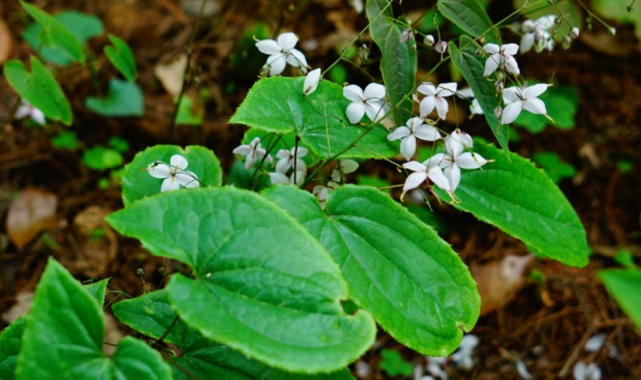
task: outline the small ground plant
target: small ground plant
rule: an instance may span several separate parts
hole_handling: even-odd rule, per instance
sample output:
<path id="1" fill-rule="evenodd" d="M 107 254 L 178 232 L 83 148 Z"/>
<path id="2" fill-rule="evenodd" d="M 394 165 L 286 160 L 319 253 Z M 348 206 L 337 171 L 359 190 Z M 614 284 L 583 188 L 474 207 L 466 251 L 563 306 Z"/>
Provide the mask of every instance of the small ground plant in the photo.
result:
<path id="1" fill-rule="evenodd" d="M 32 310 L 0 334 L 0 379 L 351 379 L 348 367 L 373 345 L 378 326 L 408 348 L 429 356 L 447 356 L 457 349 L 480 315 L 480 296 L 469 270 L 449 244 L 401 203 L 409 197 L 448 204 L 521 240 L 537 255 L 579 268 L 587 264 L 589 251 L 582 222 L 555 183 L 529 160 L 509 151 L 510 125 L 527 112 L 553 122 L 541 97 L 552 84 L 526 80 L 516 59 L 521 52 L 552 50 L 560 40 L 568 46 L 580 33 L 549 1 L 529 1 L 506 19 L 494 24 L 477 0 L 438 0 L 437 11 L 462 31 L 458 40 L 447 41 L 416 31 L 405 17 L 393 14 L 397 1 L 369 0 L 364 4 L 369 24 L 352 43 L 368 32 L 380 51 L 380 73 L 370 73 L 374 81 L 364 87 L 324 79 L 341 60 L 324 69 L 310 67 L 294 33 L 285 31 L 274 39 L 257 39 L 254 46 L 267 56 L 261 75 L 229 122 L 249 127 L 242 142 L 232 152 L 243 160 L 244 184 L 223 186 L 223 170 L 215 153 L 201 146 L 156 145 L 138 153 L 121 174 L 124 208 L 108 216 L 108 223 L 122 235 L 138 239 L 151 254 L 179 262 L 179 271 L 171 274 L 165 288 L 112 304 L 113 314 L 138 334 L 121 340 L 114 355 L 107 358 L 102 349 L 104 328 L 102 310 L 108 279 L 84 286 L 51 258 L 36 291 Z M 4 75 L 22 99 L 22 113 L 41 125 L 48 120 L 72 124 L 72 109 L 50 69 L 33 55 L 30 72 L 20 60 L 6 63 Z M 88 97 L 86 107 L 106 117 L 142 115 L 142 93 L 136 84 L 135 58 L 126 43 L 114 35 L 104 53 L 126 80 L 111 79 L 106 97 Z M 22 5 L 40 27 L 31 37 L 42 58 L 53 64 L 88 64 L 85 42 L 92 34 L 79 38 L 54 17 L 27 3 Z M 385 160 L 406 176 L 399 201 L 376 187 L 347 183 L 366 160 Z M 458 128 L 446 130 L 441 123 L 456 104 L 469 106 L 472 113 L 486 119 L 497 145 L 478 141 Z M 450 62 L 466 82 L 432 83 L 417 75 L 421 53 L 440 57 L 429 73 Z M 85 154 L 87 165 L 98 170 L 112 169 L 129 145 L 115 140 L 110 148 L 94 147 Z M 385 358 L 389 374 L 409 371 L 399 356 Z M 550 14 L 530 21 L 520 16 L 547 6 Z M 602 274 L 608 285 L 619 288 L 615 271 Z M 73 136 L 58 140 L 64 146 L 78 147 Z M 426 159 L 415 161 L 419 147 L 430 152 Z M 638 282 L 638 271 L 630 269 L 625 279 Z M 115 152 L 108 161 L 99 149 Z"/>

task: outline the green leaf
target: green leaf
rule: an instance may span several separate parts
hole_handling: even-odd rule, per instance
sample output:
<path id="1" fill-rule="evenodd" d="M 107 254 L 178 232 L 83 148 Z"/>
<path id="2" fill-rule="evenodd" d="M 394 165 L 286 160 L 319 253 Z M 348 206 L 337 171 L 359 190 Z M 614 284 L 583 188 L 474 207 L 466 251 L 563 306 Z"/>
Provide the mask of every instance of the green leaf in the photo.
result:
<path id="1" fill-rule="evenodd" d="M 386 0 L 367 0 L 366 11 L 370 25 L 372 38 L 382 52 L 381 65 L 381 70 L 390 101 L 393 108 L 393 119 L 397 125 L 404 125 L 413 115 L 413 102 L 412 95 L 415 89 L 417 61 L 416 43 L 414 37 L 409 41 L 401 41 L 401 35 L 405 29 L 409 28 L 409 22 L 399 22 L 394 20 L 391 4 Z"/>
<path id="2" fill-rule="evenodd" d="M 78 41 L 74 35 L 63 23 L 44 11 L 36 7 L 25 2 L 21 2 L 21 5 L 42 28 L 42 31 L 37 34 L 43 46 L 53 48 L 62 53 L 62 59 L 79 62 L 84 64 L 85 59 L 85 55 L 82 48 L 82 44 Z"/>
<path id="3" fill-rule="evenodd" d="M 478 0 L 438 0 L 437 6 L 442 15 L 474 38 L 485 36 L 485 41 L 489 43 L 501 44 L 500 32 L 494 26 L 483 7 Z M 464 46 L 462 42 L 460 46 Z"/>
<path id="4" fill-rule="evenodd" d="M 454 63 L 470 86 L 477 99 L 487 121 L 499 144 L 507 154 L 508 150 L 508 140 L 509 126 L 501 124 L 500 120 L 495 115 L 494 111 L 496 107 L 500 106 L 500 96 L 496 94 L 493 83 L 483 76 L 485 63 L 485 58 L 480 55 L 476 55 L 477 46 L 472 39 L 466 36 L 461 36 L 459 43 L 460 49 L 452 42 L 449 43 L 450 54 Z"/>
<path id="5" fill-rule="evenodd" d="M 636 268 L 636 265 L 634 261 L 634 255 L 629 250 L 625 249 L 620 249 L 616 254 L 614 258 L 614 259 L 617 263 L 625 268 L 631 269 L 632 268 Z"/>
<path id="6" fill-rule="evenodd" d="M 15 380 L 15 375 L 18 355 L 19 355 L 22 345 L 22 339 L 26 323 L 26 317 L 20 317 L 0 333 L 0 379 L 5 380 Z"/>
<path id="7" fill-rule="evenodd" d="M 150 348 L 144 343 L 128 337 L 120 341 L 115 355 L 110 359 L 105 357 L 102 349 L 104 330 L 104 324 L 101 307 L 96 299 L 59 264 L 55 260 L 50 259 L 37 288 L 24 333 L 21 350 L 18 360 L 16 376 L 17 380 L 80 379 L 112 380 L 129 379 L 138 379 L 163 380 L 172 378 L 170 369 L 162 360 L 160 354 Z"/>
<path id="8" fill-rule="evenodd" d="M 105 98 L 87 97 L 85 103 L 88 108 L 101 115 L 111 117 L 142 116 L 144 111 L 143 92 L 137 84 L 115 79 L 109 81 L 109 90 Z"/>
<path id="9" fill-rule="evenodd" d="M 539 97 L 546 105 L 547 115 L 555 121 L 554 125 L 545 116 L 528 112 L 522 112 L 514 122 L 515 125 L 523 127 L 532 133 L 538 133 L 543 131 L 546 126 L 550 125 L 563 130 L 572 129 L 575 125 L 575 116 L 578 109 L 579 99 L 578 91 L 572 87 L 566 87 L 552 86 Z"/>
<path id="10" fill-rule="evenodd" d="M 96 282 L 84 285 L 84 287 L 98 302 L 101 306 L 104 302 L 106 292 L 106 288 L 108 284 L 109 280 L 108 278 Z"/>
<path id="11" fill-rule="evenodd" d="M 576 169 L 571 165 L 561 160 L 557 154 L 552 152 L 541 152 L 533 154 L 533 161 L 540 165 L 544 169 L 548 176 L 554 183 L 558 183 L 562 179 L 567 177 L 572 178 L 576 173 Z"/>
<path id="12" fill-rule="evenodd" d="M 245 99 L 229 122 L 243 124 L 265 131 L 283 134 L 294 131 L 300 136 L 302 142 L 321 157 L 328 157 L 346 148 L 366 130 L 364 127 L 350 124 L 345 113 L 350 101 L 343 97 L 341 86 L 326 80 L 321 80 L 316 91 L 306 97 L 302 94 L 304 78 L 273 77 L 259 80 L 252 88 Z M 341 158 L 369 158 L 392 157 L 398 153 L 398 144 L 387 142 L 388 132 L 382 125 L 377 125 L 362 138 L 355 147 L 342 154 Z"/>
<path id="13" fill-rule="evenodd" d="M 561 191 L 546 175 L 542 170 L 535 167 L 530 161 L 512 153 L 506 155 L 494 147 L 476 143 L 473 150 L 485 159 L 494 161 L 487 164 L 480 170 L 463 171 L 460 184 L 456 190 L 455 195 L 459 202 L 455 202 L 453 206 L 464 211 L 470 212 L 483 221 L 494 225 L 509 234 L 519 239 L 539 253 L 547 257 L 575 267 L 582 267 L 587 264 L 589 251 L 585 231 L 576 213 Z M 433 188 L 440 199 L 450 202 L 449 196 L 438 188 Z"/>
<path id="14" fill-rule="evenodd" d="M 171 303 L 183 320 L 208 338 L 227 345 L 271 366 L 295 372 L 313 373 L 339 370 L 366 351 L 374 340 L 375 325 L 368 313 L 361 311 L 353 315 L 344 315 L 339 301 L 347 298 L 347 290 L 338 268 L 317 241 L 286 213 L 253 192 L 224 187 L 171 192 L 141 200 L 106 218 L 111 226 L 126 236 L 138 238 L 152 254 L 178 260 L 191 266 L 195 280 L 179 274 L 172 276 L 167 287 Z"/>
<path id="15" fill-rule="evenodd" d="M 176 117 L 176 125 L 188 125 L 197 126 L 201 125 L 203 121 L 204 111 L 202 104 L 197 104 L 196 108 L 194 107 L 194 103 L 189 95 L 185 94 L 181 99 L 178 107 L 178 111 Z"/>
<path id="16" fill-rule="evenodd" d="M 52 138 L 52 143 L 55 147 L 60 149 L 75 150 L 79 148 L 80 144 L 75 133 L 71 131 L 64 131 Z"/>
<path id="17" fill-rule="evenodd" d="M 95 170 L 104 170 L 113 168 L 123 165 L 124 159 L 121 153 L 115 150 L 98 145 L 89 149 L 84 152 L 82 160 L 86 167 Z"/>
<path id="18" fill-rule="evenodd" d="M 125 77 L 130 82 L 135 82 L 136 76 L 136 66 L 133 54 L 126 42 L 113 35 L 109 35 L 109 39 L 114 46 L 106 46 L 104 49 L 105 54 L 114 65 Z"/>
<path id="19" fill-rule="evenodd" d="M 200 187 L 220 186 L 222 182 L 222 171 L 219 161 L 212 151 L 200 146 L 188 146 L 184 149 L 174 145 L 156 145 L 136 154 L 132 162 L 125 166 L 125 171 L 122 180 L 122 195 L 125 206 L 145 197 L 159 193 L 163 180 L 151 176 L 146 170 L 149 165 L 157 161 L 169 164 L 172 156 L 177 154 L 183 156 L 188 162 L 187 170 L 193 172 L 200 182 Z"/>
<path id="20" fill-rule="evenodd" d="M 25 66 L 22 62 L 15 60 L 10 60 L 5 63 L 4 70 L 5 77 L 13 89 L 23 98 L 36 108 L 43 112 L 48 119 L 59 120 L 66 125 L 70 125 L 73 118 L 71 107 L 65 95 L 53 76 L 35 56 L 31 56 L 31 65 L 32 73 L 28 72 Z"/>
<path id="21" fill-rule="evenodd" d="M 341 269 L 350 289 L 350 297 L 363 308 L 371 312 L 377 322 L 399 342 L 423 354 L 433 356 L 446 356 L 458 347 L 464 331 L 470 331 L 478 318 L 480 310 L 480 298 L 474 282 L 467 268 L 450 246 L 438 236 L 434 230 L 423 223 L 387 195 L 373 188 L 348 185 L 339 188 L 331 193 L 327 201 L 327 215 L 321 210 L 317 201 L 312 195 L 292 186 L 276 186 L 265 191 L 264 195 L 291 214 L 314 236 L 325 246 Z"/>
<path id="22" fill-rule="evenodd" d="M 327 375 L 309 375 L 291 374 L 268 367 L 230 348 L 208 339 L 180 319 L 174 324 L 176 313 L 168 303 L 166 290 L 160 290 L 136 298 L 119 302 L 112 307 L 115 315 L 122 322 L 145 335 L 158 339 L 173 325 L 170 331 L 165 337 L 165 341 L 177 345 L 181 353 L 180 357 L 175 358 L 171 361 L 198 378 L 207 379 L 248 380 L 250 379 L 275 380 L 299 379 L 304 380 L 332 380 L 353 379 L 347 369 Z M 175 380 L 186 380 L 191 379 L 173 365 Z"/>
<path id="23" fill-rule="evenodd" d="M 121 153 L 124 153 L 128 151 L 130 147 L 129 148 L 129 143 L 127 140 L 114 136 L 108 139 L 108 146 Z"/>
<path id="24" fill-rule="evenodd" d="M 641 270 L 637 269 L 615 269 L 613 270 L 606 270 L 598 272 L 598 277 L 602 280 L 608 290 L 617 301 L 622 308 L 636 325 L 638 329 L 641 329 Z"/>
<path id="25" fill-rule="evenodd" d="M 381 362 L 379 363 L 379 367 L 390 376 L 398 376 L 400 375 L 409 376 L 413 373 L 413 368 L 412 364 L 404 360 L 398 351 L 394 350 L 386 349 L 382 349 L 380 354 L 382 358 Z"/>

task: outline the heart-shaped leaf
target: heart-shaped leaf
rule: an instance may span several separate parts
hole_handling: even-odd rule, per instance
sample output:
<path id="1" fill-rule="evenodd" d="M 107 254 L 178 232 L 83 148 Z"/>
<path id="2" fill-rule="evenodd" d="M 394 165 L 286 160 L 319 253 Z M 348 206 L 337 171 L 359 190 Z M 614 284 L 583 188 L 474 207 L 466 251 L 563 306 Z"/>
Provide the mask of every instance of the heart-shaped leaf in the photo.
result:
<path id="1" fill-rule="evenodd" d="M 113 35 L 109 35 L 109 39 L 114 46 L 106 46 L 104 49 L 105 54 L 114 65 L 125 77 L 130 82 L 134 82 L 136 77 L 136 67 L 133 54 L 126 42 Z"/>
<path id="2" fill-rule="evenodd" d="M 495 160 L 479 170 L 463 171 L 460 184 L 455 193 L 458 202 L 452 203 L 455 208 L 472 213 L 480 220 L 492 224 L 522 241 L 540 254 L 570 266 L 581 267 L 587 265 L 589 252 L 585 231 L 576 213 L 561 191 L 547 176 L 543 170 L 536 168 L 532 162 L 512 153 L 507 156 L 495 147 L 479 143 L 474 145 L 474 151 L 487 160 Z M 436 194 L 445 201 L 450 201 L 450 196 L 436 187 Z"/>
<path id="3" fill-rule="evenodd" d="M 147 167 L 156 162 L 162 162 L 170 165 L 172 155 L 182 155 L 188 162 L 187 170 L 193 172 L 197 177 L 201 187 L 220 186 L 222 182 L 222 171 L 219 161 L 211 150 L 198 146 L 188 146 L 184 149 L 173 145 L 156 145 L 136 154 L 132 162 L 125 166 L 125 170 L 122 180 L 122 193 L 123 201 L 126 206 L 140 199 L 160 192 L 162 180 L 151 176 L 147 171 Z"/>
<path id="4" fill-rule="evenodd" d="M 142 116 L 144 111 L 144 103 L 142 90 L 137 84 L 112 78 L 109 83 L 109 87 L 107 95 L 103 98 L 91 97 L 87 97 L 86 102 L 87 107 L 97 113 L 104 116 L 113 117 Z"/>
<path id="5" fill-rule="evenodd" d="M 18 359 L 16 378 L 20 380 L 42 379 L 70 379 L 74 378 L 103 380 L 138 379 L 164 380 L 172 378 L 171 369 L 162 360 L 161 355 L 142 342 L 130 337 L 125 338 L 119 343 L 116 353 L 111 359 L 106 358 L 102 350 L 102 344 L 105 327 L 100 303 L 58 263 L 50 259 L 37 288 L 23 337 L 22 346 Z"/>
<path id="6" fill-rule="evenodd" d="M 171 258 L 190 264 L 196 279 L 174 274 L 167 287 L 171 303 L 183 320 L 209 338 L 227 345 L 271 366 L 296 372 L 311 373 L 337 371 L 360 356 L 374 342 L 375 324 L 367 312 L 360 311 L 352 315 L 345 315 L 339 301 L 347 298 L 347 290 L 339 269 L 319 243 L 286 213 L 261 197 L 248 191 L 225 187 L 170 192 L 141 200 L 108 217 L 108 222 L 122 234 L 139 239 L 152 254 Z"/>
<path id="7" fill-rule="evenodd" d="M 464 331 L 471 331 L 479 315 L 480 299 L 474 281 L 465 265 L 447 243 L 441 239 L 433 229 L 426 225 L 387 195 L 373 188 L 349 185 L 340 187 L 329 195 L 327 202 L 327 216 L 321 209 L 317 201 L 310 194 L 292 186 L 277 186 L 265 191 L 265 196 L 286 210 L 325 246 L 341 269 L 350 289 L 350 295 L 356 303 L 372 313 L 377 322 L 397 340 L 407 346 L 426 355 L 437 356 L 446 356 L 458 347 Z"/>
<path id="8" fill-rule="evenodd" d="M 149 293 L 133 299 L 122 301 L 112 306 L 114 313 L 119 320 L 134 329 L 148 336 L 158 339 L 170 329 L 164 340 L 177 345 L 181 352 L 180 356 L 170 361 L 176 380 L 187 380 L 191 379 L 182 370 L 203 379 L 214 378 L 233 380 L 287 380 L 291 379 L 310 380 L 344 380 L 353 379 L 347 369 L 325 375 L 309 375 L 293 374 L 268 367 L 230 348 L 215 342 L 211 341 L 179 319 L 175 322 L 176 314 L 168 302 L 166 291 L 162 290 Z"/>
<path id="9" fill-rule="evenodd" d="M 25 66 L 22 62 L 15 60 L 11 60 L 5 63 L 4 70 L 5 76 L 13 89 L 33 106 L 41 111 L 49 118 L 54 120 L 58 120 L 67 125 L 71 124 L 73 117 L 71 107 L 65 95 L 53 76 L 36 57 L 31 56 L 31 73 L 28 72 Z"/>
<path id="10" fill-rule="evenodd" d="M 252 88 L 243 102 L 229 122 L 242 124 L 269 132 L 284 134 L 295 131 L 305 145 L 309 147 L 320 157 L 329 157 L 348 148 L 350 144 L 360 138 L 355 146 L 344 153 L 341 158 L 369 158 L 392 157 L 398 153 L 398 144 L 387 142 L 388 131 L 381 125 L 375 125 L 372 130 L 361 138 L 366 129 L 361 126 L 350 124 L 345 113 L 350 102 L 343 95 L 341 86 L 326 80 L 321 80 L 316 91 L 307 97 L 303 95 L 304 78 L 271 77 L 259 80 Z"/>

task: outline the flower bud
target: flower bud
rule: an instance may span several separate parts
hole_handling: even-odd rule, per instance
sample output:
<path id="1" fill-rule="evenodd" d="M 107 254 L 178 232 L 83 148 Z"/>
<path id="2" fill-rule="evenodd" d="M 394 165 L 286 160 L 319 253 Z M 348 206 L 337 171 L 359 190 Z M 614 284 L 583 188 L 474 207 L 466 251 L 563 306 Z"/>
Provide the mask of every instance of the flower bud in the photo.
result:
<path id="1" fill-rule="evenodd" d="M 446 41 L 440 41 L 435 45 L 435 49 L 438 53 L 442 54 L 446 52 L 448 47 L 448 42 Z"/>
<path id="2" fill-rule="evenodd" d="M 571 35 L 568 35 L 564 37 L 562 43 L 562 47 L 567 50 L 568 49 L 570 48 L 572 43 L 573 39 Z"/>
<path id="3" fill-rule="evenodd" d="M 505 84 L 505 81 L 503 80 L 498 80 L 494 82 L 494 88 L 496 92 L 502 92 L 504 88 Z"/>
<path id="4" fill-rule="evenodd" d="M 424 40 L 424 44 L 428 46 L 434 46 L 435 42 L 435 41 L 434 37 L 430 34 L 426 35 Z"/>
<path id="5" fill-rule="evenodd" d="M 500 119 L 501 118 L 503 113 L 503 109 L 499 106 L 497 106 L 494 110 L 494 114 L 496 118 Z"/>
<path id="6" fill-rule="evenodd" d="M 616 34 L 616 29 L 613 27 L 609 27 L 608 30 L 608 34 L 611 36 L 615 36 Z"/>
<path id="7" fill-rule="evenodd" d="M 577 38 L 579 37 L 580 33 L 580 31 L 578 27 L 573 27 L 570 32 L 572 37 L 576 39 Z"/>

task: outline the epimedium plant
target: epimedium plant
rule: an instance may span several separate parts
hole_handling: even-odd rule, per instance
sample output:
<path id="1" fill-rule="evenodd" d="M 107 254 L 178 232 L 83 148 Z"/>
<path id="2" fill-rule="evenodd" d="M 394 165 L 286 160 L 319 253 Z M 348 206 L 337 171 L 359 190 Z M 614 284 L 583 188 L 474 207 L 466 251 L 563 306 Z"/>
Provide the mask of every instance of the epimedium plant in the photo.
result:
<path id="1" fill-rule="evenodd" d="M 370 186 L 346 184 L 347 176 L 357 170 L 357 160 L 402 158 L 407 162 L 397 165 L 407 176 L 402 191 L 434 196 L 523 241 L 535 254 L 579 268 L 587 264 L 588 252 L 585 231 L 567 199 L 542 170 L 508 149 L 509 125 L 524 111 L 547 116 L 545 104 L 539 97 L 549 85 L 524 83 L 516 60 L 519 44 L 503 43 L 499 30 L 476 0 L 438 0 L 438 11 L 465 32 L 456 43 L 425 35 L 421 48 L 441 54 L 441 63 L 451 59 L 472 90 L 459 92 L 457 83 L 432 84 L 417 78 L 419 36 L 406 19 L 394 17 L 392 1 L 370 0 L 365 3 L 370 32 L 381 53 L 382 84 L 342 86 L 323 79 L 320 69 L 310 70 L 293 33 L 283 33 L 275 40 L 256 41 L 258 50 L 268 55 L 262 77 L 252 88 L 229 122 L 250 127 L 241 145 L 234 150 L 250 174 L 246 189 L 222 185 L 222 169 L 214 152 L 201 146 L 158 145 L 137 154 L 122 175 L 122 194 L 125 208 L 107 217 L 110 225 L 123 235 L 138 239 L 151 254 L 180 262 L 182 270 L 172 274 L 165 288 L 113 304 L 114 315 L 144 339 L 124 338 L 110 359 L 101 350 L 104 323 L 101 314 L 107 280 L 83 286 L 55 261 L 50 260 L 38 286 L 31 311 L 0 334 L 0 379 L 108 378 L 113 379 L 350 379 L 349 366 L 373 344 L 378 325 L 402 344 L 427 356 L 445 356 L 454 351 L 479 318 L 480 298 L 468 268 L 445 240 L 387 193 Z M 32 58 L 32 75 L 23 71 L 18 61 L 5 67 L 5 74 L 18 93 L 49 118 L 70 124 L 72 111 L 52 75 L 37 58 Z M 442 131 L 437 122 L 448 114 L 448 98 L 467 98 L 475 114 L 483 114 L 500 147 L 478 142 L 462 130 Z M 562 18 L 532 21 L 523 28 L 521 45 L 543 50 L 555 45 L 552 33 Z M 113 37 L 106 53 L 131 84 L 135 79 L 134 59 L 125 43 Z M 57 44 L 78 62 L 83 62 L 82 50 L 68 44 L 58 25 L 27 4 L 23 6 L 48 31 L 63 42 Z M 47 103 L 42 94 L 35 95 L 31 75 L 45 77 L 59 102 Z M 430 141 L 432 155 L 422 162 L 412 160 L 421 141 Z M 288 64 L 306 77 L 283 77 Z M 414 96 L 420 96 L 419 115 L 414 115 Z M 536 0 L 524 8 L 548 3 Z M 390 133 L 385 122 L 397 126 Z"/>

